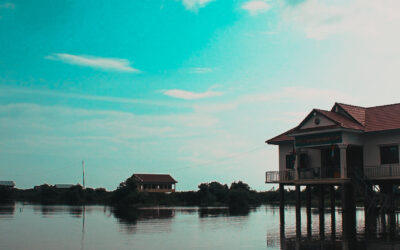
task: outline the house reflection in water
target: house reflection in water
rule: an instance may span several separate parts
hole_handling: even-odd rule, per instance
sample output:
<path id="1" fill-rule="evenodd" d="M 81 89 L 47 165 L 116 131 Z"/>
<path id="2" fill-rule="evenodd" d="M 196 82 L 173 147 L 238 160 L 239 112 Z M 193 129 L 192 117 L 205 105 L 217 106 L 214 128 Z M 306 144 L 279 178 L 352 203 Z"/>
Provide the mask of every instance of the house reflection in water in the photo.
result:
<path id="1" fill-rule="evenodd" d="M 175 209 L 163 208 L 133 209 L 131 208 L 117 207 L 111 210 L 117 220 L 123 231 L 129 234 L 136 233 L 140 228 L 140 231 L 150 232 L 160 230 L 171 231 L 170 225 L 172 221 L 167 219 L 171 219 L 175 217 Z M 150 220 L 154 220 L 162 220 L 163 227 L 158 227 L 156 223 L 145 223 L 141 224 L 141 228 L 136 225 L 142 221 Z"/>
<path id="2" fill-rule="evenodd" d="M 267 246 L 275 246 L 280 245 L 281 250 L 316 249 L 336 249 L 334 250 L 378 249 L 382 250 L 389 249 L 400 249 L 400 239 L 399 214 L 392 213 L 388 214 L 371 214 L 363 220 L 357 220 L 362 225 L 357 225 L 354 214 L 344 212 L 340 213 L 340 218 L 336 219 L 336 215 L 333 211 L 330 216 L 330 222 L 325 224 L 325 214 L 319 214 L 319 223 L 315 224 L 311 224 L 311 214 L 307 214 L 307 222 L 303 224 L 296 220 L 296 227 L 289 229 L 285 225 L 284 220 L 281 220 L 280 229 L 280 233 L 279 244 L 275 239 L 267 237 Z M 319 224 L 317 230 L 311 227 Z"/>
<path id="3" fill-rule="evenodd" d="M 0 218 L 7 218 L 13 216 L 15 212 L 15 203 L 9 203 L 5 204 L 1 204 L 0 209 Z"/>

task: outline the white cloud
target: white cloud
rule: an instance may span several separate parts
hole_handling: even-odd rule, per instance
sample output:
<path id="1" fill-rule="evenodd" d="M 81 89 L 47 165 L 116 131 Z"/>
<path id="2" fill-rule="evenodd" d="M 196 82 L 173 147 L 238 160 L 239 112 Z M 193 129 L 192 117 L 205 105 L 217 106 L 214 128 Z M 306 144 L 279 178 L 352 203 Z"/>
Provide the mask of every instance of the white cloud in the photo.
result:
<path id="1" fill-rule="evenodd" d="M 400 2 L 395 0 L 387 0 L 377 1 L 373 0 L 337 1 L 328 1 L 310 0 L 294 6 L 286 6 L 283 11 L 283 20 L 305 32 L 308 38 L 321 40 L 334 35 L 342 35 L 346 34 L 353 35 L 361 35 L 376 36 L 386 32 L 388 28 L 396 32 L 400 23 L 400 17 L 397 11 L 400 7 Z"/>
<path id="2" fill-rule="evenodd" d="M 307 116 L 308 112 L 282 112 L 279 116 L 271 118 L 270 120 L 275 121 L 280 121 L 286 123 L 292 124 L 294 127 L 297 123 L 298 124 Z"/>
<path id="3" fill-rule="evenodd" d="M 317 104 L 319 107 L 322 103 L 327 104 L 337 102 L 353 103 L 358 100 L 356 97 L 339 90 L 332 89 L 328 89 L 304 87 L 286 87 L 274 92 L 261 93 L 253 94 L 248 94 L 243 96 L 239 98 L 238 103 L 252 103 L 256 102 L 283 101 L 287 101 L 296 102 Z"/>
<path id="4" fill-rule="evenodd" d="M 206 98 L 220 96 L 224 94 L 222 92 L 210 91 L 203 92 L 197 93 L 199 92 L 193 92 L 182 90 L 177 89 L 173 89 L 171 90 L 167 90 L 163 92 L 165 95 L 170 96 L 176 98 L 183 99 L 187 100 L 200 99 Z"/>
<path id="5" fill-rule="evenodd" d="M 0 8 L 13 9 L 15 9 L 15 4 L 14 3 L 6 2 L 7 3 L 0 4 Z"/>
<path id="6" fill-rule="evenodd" d="M 44 96 L 53 97 L 57 97 L 69 99 L 76 99 L 92 101 L 107 102 L 115 103 L 134 104 L 150 105 L 159 106 L 169 106 L 173 107 L 178 105 L 171 102 L 171 101 L 167 102 L 147 100 L 142 99 L 126 98 L 121 97 L 105 96 L 89 95 L 73 93 L 67 93 L 58 91 L 44 90 L 39 90 L 24 88 L 14 88 L 0 87 L 0 96 L 7 96 L 11 94 L 19 96 L 30 95 Z M 180 103 L 179 106 L 183 106 Z"/>
<path id="7" fill-rule="evenodd" d="M 270 5 L 264 1 L 260 1 L 256 0 L 257 1 L 250 1 L 245 3 L 240 7 L 245 10 L 246 10 L 252 15 L 256 15 L 260 13 L 268 11 L 271 7 L 271 5 Z"/>
<path id="8" fill-rule="evenodd" d="M 207 67 L 194 67 L 190 69 L 190 72 L 196 74 L 203 74 L 212 72 L 212 69 Z"/>
<path id="9" fill-rule="evenodd" d="M 237 108 L 237 106 L 236 104 L 232 102 L 233 103 L 215 103 L 199 105 L 194 105 L 193 107 L 196 112 L 201 113 L 217 113 L 222 112 L 231 111 Z"/>
<path id="10" fill-rule="evenodd" d="M 65 63 L 102 69 L 109 70 L 128 72 L 135 73 L 139 73 L 139 70 L 131 67 L 129 60 L 125 59 L 113 58 L 107 58 L 99 57 L 84 55 L 75 55 L 63 53 L 55 53 L 45 57 L 46 59 L 53 60 L 61 61 Z"/>
<path id="11" fill-rule="evenodd" d="M 192 11 L 197 11 L 199 9 L 204 7 L 211 2 L 215 0 L 182 0 L 182 2 L 186 9 Z"/>

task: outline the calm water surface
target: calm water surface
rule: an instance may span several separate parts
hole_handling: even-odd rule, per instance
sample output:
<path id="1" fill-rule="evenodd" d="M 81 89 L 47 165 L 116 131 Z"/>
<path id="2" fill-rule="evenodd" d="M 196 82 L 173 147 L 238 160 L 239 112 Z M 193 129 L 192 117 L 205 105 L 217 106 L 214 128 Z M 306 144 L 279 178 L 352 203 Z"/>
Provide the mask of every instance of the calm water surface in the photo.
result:
<path id="1" fill-rule="evenodd" d="M 372 227 L 365 231 L 364 214 L 363 210 L 357 210 L 356 224 L 350 229 L 352 237 L 348 237 L 347 232 L 343 233 L 342 215 L 339 211 L 332 214 L 328 210 L 321 218 L 318 213 L 311 213 L 311 223 L 307 223 L 306 209 L 301 210 L 302 219 L 301 223 L 296 224 L 295 207 L 287 207 L 285 211 L 285 225 L 281 224 L 278 207 L 270 206 L 264 206 L 251 211 L 245 215 L 230 215 L 226 209 L 209 208 L 205 209 L 180 207 L 170 208 L 153 208 L 143 209 L 138 212 L 117 210 L 109 207 L 99 206 L 53 206 L 31 205 L 18 203 L 13 205 L 0 205 L 0 249 L 378 249 L 400 249 L 398 222 L 398 215 L 393 218 L 381 217 L 372 219 Z"/>

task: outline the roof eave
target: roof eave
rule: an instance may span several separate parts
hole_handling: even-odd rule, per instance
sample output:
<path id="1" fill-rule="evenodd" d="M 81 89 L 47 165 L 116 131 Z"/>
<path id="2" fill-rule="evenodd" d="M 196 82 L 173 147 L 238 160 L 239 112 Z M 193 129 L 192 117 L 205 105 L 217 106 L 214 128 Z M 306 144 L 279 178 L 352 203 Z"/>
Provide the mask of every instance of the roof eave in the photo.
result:
<path id="1" fill-rule="evenodd" d="M 346 128 L 332 128 L 334 129 L 318 130 L 302 132 L 293 133 L 287 136 L 293 136 L 293 137 L 297 136 L 306 135 L 322 133 L 329 132 L 336 132 L 340 131 L 349 132 L 360 133 L 364 133 L 364 131 L 362 130 Z"/>
<path id="2" fill-rule="evenodd" d="M 278 145 L 286 143 L 293 142 L 294 140 L 295 139 L 285 140 L 277 141 L 273 141 L 273 139 L 270 140 L 265 141 L 265 143 L 272 145 Z"/>

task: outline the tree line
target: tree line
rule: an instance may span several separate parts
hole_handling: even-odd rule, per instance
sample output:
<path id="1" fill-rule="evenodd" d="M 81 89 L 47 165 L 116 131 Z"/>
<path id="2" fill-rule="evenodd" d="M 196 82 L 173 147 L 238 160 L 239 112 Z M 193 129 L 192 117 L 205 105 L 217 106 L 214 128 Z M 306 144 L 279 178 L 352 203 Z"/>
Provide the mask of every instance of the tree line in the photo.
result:
<path id="1" fill-rule="evenodd" d="M 84 204 L 88 205 L 93 204 L 101 204 L 122 207 L 163 206 L 224 206 L 228 207 L 234 212 L 244 210 L 264 204 L 268 204 L 279 203 L 279 190 L 274 190 L 259 192 L 251 189 L 249 185 L 241 181 L 231 183 L 229 186 L 215 181 L 208 183 L 201 183 L 198 187 L 198 191 L 185 191 L 169 193 L 160 193 L 138 192 L 138 184 L 133 176 L 131 176 L 121 183 L 117 189 L 113 191 L 107 191 L 103 188 L 84 188 L 80 185 L 76 185 L 66 189 L 61 189 L 45 184 L 33 189 L 13 189 L 0 187 L 0 202 L 21 201 L 44 204 L 62 204 L 75 205 Z M 294 191 L 286 191 L 285 196 L 285 201 L 289 203 L 295 200 L 295 196 Z"/>

